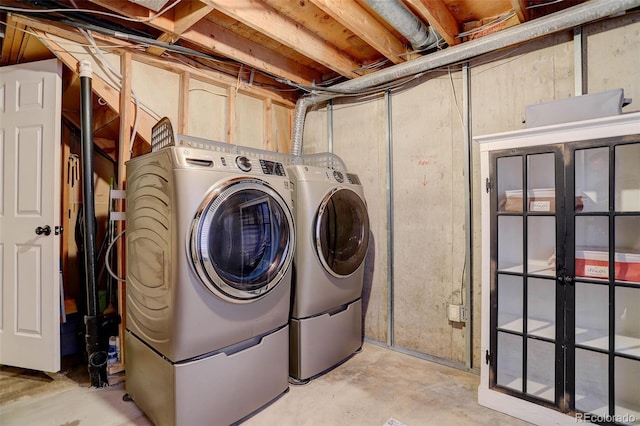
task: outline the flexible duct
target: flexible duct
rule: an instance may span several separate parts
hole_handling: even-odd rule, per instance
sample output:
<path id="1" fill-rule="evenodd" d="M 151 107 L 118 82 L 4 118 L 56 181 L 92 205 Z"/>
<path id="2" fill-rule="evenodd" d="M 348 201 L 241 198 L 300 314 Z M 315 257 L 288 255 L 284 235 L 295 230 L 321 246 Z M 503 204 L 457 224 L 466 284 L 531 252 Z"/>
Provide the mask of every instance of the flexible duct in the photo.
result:
<path id="1" fill-rule="evenodd" d="M 366 3 L 378 14 L 390 24 L 407 39 L 415 50 L 422 50 L 437 43 L 440 38 L 438 34 L 430 27 L 425 26 L 417 17 L 398 0 L 365 0 Z"/>
<path id="2" fill-rule="evenodd" d="M 410 61 L 395 65 L 386 69 L 329 87 L 328 90 L 349 91 L 356 95 L 359 90 L 369 89 L 398 79 L 452 64 L 466 61 L 474 57 L 500 49 L 516 45 L 539 37 L 566 30 L 640 6 L 640 0 L 591 0 L 581 4 L 501 31 L 484 37 L 466 42 Z M 302 154 L 302 140 L 305 116 L 309 107 L 318 103 L 323 102 L 338 96 L 337 94 L 323 94 L 314 93 L 298 98 L 294 114 L 291 154 L 298 155 Z"/>

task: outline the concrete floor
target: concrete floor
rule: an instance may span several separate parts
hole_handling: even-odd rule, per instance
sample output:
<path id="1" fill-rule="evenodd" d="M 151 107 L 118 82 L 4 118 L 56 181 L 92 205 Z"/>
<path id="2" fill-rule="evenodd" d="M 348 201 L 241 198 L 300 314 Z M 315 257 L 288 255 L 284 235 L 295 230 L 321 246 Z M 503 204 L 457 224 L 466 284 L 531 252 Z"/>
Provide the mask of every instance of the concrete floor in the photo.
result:
<path id="1" fill-rule="evenodd" d="M 245 422 L 245 426 L 298 426 L 347 425 L 351 426 L 492 425 L 526 425 L 527 423 L 480 406 L 475 402 L 479 376 L 406 355 L 366 342 L 362 351 L 337 368 L 305 385 L 290 387 L 290 391 Z M 73 380 L 64 374 L 58 374 L 50 383 L 36 391 L 25 391 L 0 405 L 0 425 L 5 426 L 85 426 L 152 425 L 132 402 L 123 401 L 126 387 L 121 384 L 100 389 L 90 388 L 86 380 Z M 0 385 L 6 385 L 9 379 L 3 376 L 0 380 Z"/>

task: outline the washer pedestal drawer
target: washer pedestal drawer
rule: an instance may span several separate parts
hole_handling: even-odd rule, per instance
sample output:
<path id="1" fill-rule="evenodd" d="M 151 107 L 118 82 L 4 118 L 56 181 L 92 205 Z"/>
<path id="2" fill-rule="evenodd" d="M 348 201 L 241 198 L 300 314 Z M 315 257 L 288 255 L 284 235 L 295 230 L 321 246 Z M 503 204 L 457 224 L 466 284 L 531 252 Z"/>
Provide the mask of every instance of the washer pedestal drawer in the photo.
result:
<path id="1" fill-rule="evenodd" d="M 296 380 L 305 380 L 318 375 L 330 369 L 345 360 L 362 346 L 362 303 L 360 298 L 342 308 L 319 315 L 303 319 L 292 318 L 290 325 L 291 338 L 290 349 L 290 362 L 289 375 Z"/>

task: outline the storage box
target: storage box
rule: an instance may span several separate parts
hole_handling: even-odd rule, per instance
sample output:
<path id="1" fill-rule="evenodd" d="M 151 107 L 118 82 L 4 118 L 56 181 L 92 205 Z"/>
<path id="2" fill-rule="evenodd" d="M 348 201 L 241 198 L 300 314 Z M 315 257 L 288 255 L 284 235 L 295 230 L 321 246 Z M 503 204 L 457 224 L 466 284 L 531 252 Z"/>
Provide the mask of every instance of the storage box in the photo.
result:
<path id="1" fill-rule="evenodd" d="M 528 191 L 527 194 L 528 211 L 535 212 L 555 212 L 555 188 L 543 188 L 541 189 L 533 189 Z M 507 190 L 505 193 L 505 202 L 503 210 L 511 212 L 521 212 L 523 203 L 523 190 Z"/>
<path id="2" fill-rule="evenodd" d="M 575 262 L 576 276 L 607 279 L 609 278 L 609 259 L 607 249 L 593 249 L 588 248 L 584 249 L 576 249 L 576 257 Z M 640 282 L 640 254 L 623 252 L 615 252 L 615 280 Z"/>

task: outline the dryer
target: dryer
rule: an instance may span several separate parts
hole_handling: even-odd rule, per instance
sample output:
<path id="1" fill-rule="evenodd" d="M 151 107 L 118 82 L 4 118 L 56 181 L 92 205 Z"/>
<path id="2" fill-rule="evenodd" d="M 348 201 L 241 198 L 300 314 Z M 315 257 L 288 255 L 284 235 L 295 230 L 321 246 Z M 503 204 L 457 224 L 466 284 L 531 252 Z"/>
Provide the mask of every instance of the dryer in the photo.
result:
<path id="1" fill-rule="evenodd" d="M 182 138 L 181 145 L 167 147 L 127 161 L 127 271 L 125 351 L 127 370 L 126 392 L 156 425 L 197 424 L 231 424 L 253 413 L 288 390 L 288 359 L 290 294 L 295 238 L 290 181 L 282 162 L 240 154 L 235 146 L 205 142 L 193 143 L 193 138 Z"/>
<path id="2" fill-rule="evenodd" d="M 294 293 L 292 307 L 289 375 L 293 382 L 304 382 L 332 368 L 361 348 L 362 342 L 362 295 L 365 259 L 369 240 L 369 220 L 362 186 L 357 175 L 328 167 L 302 164 L 288 166 L 294 189 L 295 216 L 297 231 L 297 246 L 294 263 L 295 267 Z"/>

